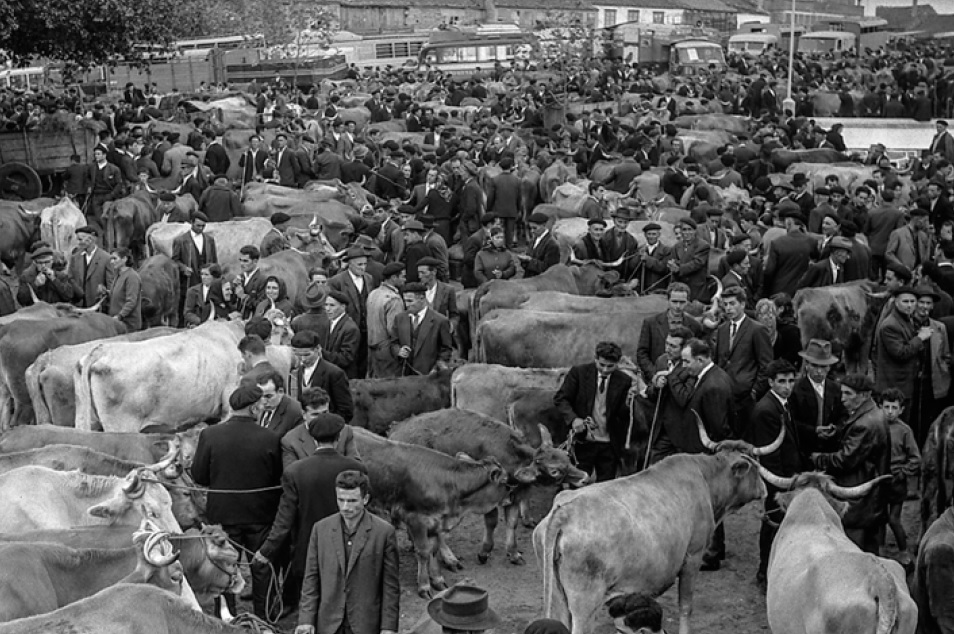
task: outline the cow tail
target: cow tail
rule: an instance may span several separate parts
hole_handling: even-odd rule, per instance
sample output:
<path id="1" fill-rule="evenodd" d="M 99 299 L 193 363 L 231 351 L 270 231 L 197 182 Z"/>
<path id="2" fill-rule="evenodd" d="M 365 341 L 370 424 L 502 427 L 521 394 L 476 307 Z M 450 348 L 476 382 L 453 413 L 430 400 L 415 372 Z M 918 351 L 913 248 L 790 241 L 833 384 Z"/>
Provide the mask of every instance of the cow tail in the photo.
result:
<path id="1" fill-rule="evenodd" d="M 99 421 L 98 413 L 96 412 L 92 397 L 92 388 L 91 383 L 93 371 L 92 366 L 100 357 L 103 351 L 103 345 L 96 347 L 78 361 L 74 375 L 74 384 L 76 407 L 76 428 L 85 431 L 94 431 L 93 424 Z"/>
<path id="2" fill-rule="evenodd" d="M 42 390 L 42 384 L 39 379 L 40 375 L 48 363 L 44 353 L 28 367 L 24 375 L 27 388 L 34 410 L 37 424 L 52 424 L 52 414 Z"/>
<path id="3" fill-rule="evenodd" d="M 475 336 L 473 344 L 476 357 L 475 360 L 478 363 L 487 363 L 487 352 L 484 348 L 484 339 L 481 327 L 485 324 L 478 324 L 475 331 Z"/>
<path id="4" fill-rule="evenodd" d="M 880 574 L 873 575 L 869 581 L 869 589 L 877 605 L 877 634 L 896 634 L 899 618 L 899 596 L 897 586 L 894 579 L 878 558 L 873 556 L 878 566 Z"/>
<path id="5" fill-rule="evenodd" d="M 544 615 L 548 618 L 556 619 L 562 622 L 572 631 L 572 618 L 565 589 L 560 579 L 560 562 L 562 558 L 561 544 L 563 529 L 558 508 L 554 510 L 545 525 L 541 524 L 542 530 L 539 539 L 535 530 L 534 537 L 534 548 L 543 570 L 544 584 Z"/>

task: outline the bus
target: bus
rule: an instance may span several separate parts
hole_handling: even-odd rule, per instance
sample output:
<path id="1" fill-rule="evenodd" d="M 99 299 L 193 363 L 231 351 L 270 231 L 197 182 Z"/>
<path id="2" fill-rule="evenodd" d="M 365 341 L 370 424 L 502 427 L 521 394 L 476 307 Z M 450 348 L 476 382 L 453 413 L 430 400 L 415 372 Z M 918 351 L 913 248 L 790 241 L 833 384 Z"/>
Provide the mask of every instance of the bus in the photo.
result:
<path id="1" fill-rule="evenodd" d="M 432 32 L 427 44 L 421 48 L 418 58 L 418 67 L 419 71 L 440 70 L 453 75 L 471 75 L 478 69 L 492 69 L 497 61 L 507 67 L 513 60 L 525 60 L 529 57 L 532 36 L 519 30 L 516 26 L 500 29 L 501 24 L 487 27 L 479 27 L 474 30 L 440 30 Z"/>
<path id="2" fill-rule="evenodd" d="M 761 55 L 767 49 L 769 44 L 784 52 L 789 50 L 792 30 L 791 25 L 752 22 L 748 22 L 741 25 L 738 31 L 729 37 L 727 48 L 729 52 L 735 52 L 755 56 Z M 803 25 L 796 25 L 794 31 L 796 42 L 796 48 L 799 38 L 807 31 Z"/>
<path id="3" fill-rule="evenodd" d="M 887 20 L 879 18 L 829 18 L 818 22 L 812 27 L 816 31 L 841 32 L 854 34 L 858 50 L 863 51 L 866 47 L 875 50 L 887 46 L 891 33 L 887 30 L 888 24 Z"/>
<path id="4" fill-rule="evenodd" d="M 348 31 L 340 31 L 333 36 L 331 46 L 344 56 L 348 64 L 354 64 L 360 67 L 399 67 L 411 65 L 416 67 L 421 51 L 429 42 L 430 30 L 389 35 L 371 35 L 362 37 Z"/>
<path id="5" fill-rule="evenodd" d="M 799 40 L 797 50 L 800 53 L 827 53 L 831 52 L 840 53 L 845 52 L 856 47 L 856 36 L 852 33 L 840 31 L 813 31 L 804 34 Z"/>
<path id="6" fill-rule="evenodd" d="M 232 50 L 242 48 L 257 48 L 266 46 L 264 36 L 260 34 L 253 35 L 238 35 L 177 40 L 172 47 L 175 52 L 184 56 L 206 56 L 211 50 Z"/>
<path id="7" fill-rule="evenodd" d="M 13 68 L 6 68 L 0 69 L 0 87 L 22 90 L 26 90 L 35 91 L 43 87 L 48 83 L 49 79 L 46 68 L 41 66 L 35 67 Z"/>
<path id="8" fill-rule="evenodd" d="M 729 37 L 727 48 L 728 52 L 732 52 L 741 54 L 745 56 L 758 56 L 762 54 L 772 47 L 778 48 L 778 37 L 770 33 L 744 33 L 740 34 L 735 34 Z"/>

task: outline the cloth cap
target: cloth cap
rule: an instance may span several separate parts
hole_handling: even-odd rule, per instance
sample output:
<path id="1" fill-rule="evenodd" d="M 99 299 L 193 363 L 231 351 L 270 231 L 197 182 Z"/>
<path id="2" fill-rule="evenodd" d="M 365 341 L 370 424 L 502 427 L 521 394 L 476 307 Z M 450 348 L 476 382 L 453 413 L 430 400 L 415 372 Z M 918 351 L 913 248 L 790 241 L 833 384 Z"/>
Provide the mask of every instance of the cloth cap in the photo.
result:
<path id="1" fill-rule="evenodd" d="M 344 427 L 345 423 L 344 419 L 339 415 L 329 412 L 325 412 L 317 415 L 308 422 L 308 430 L 313 439 L 318 442 L 334 440 Z"/>
<path id="2" fill-rule="evenodd" d="M 243 384 L 231 393 L 229 400 L 230 407 L 234 410 L 244 409 L 252 405 L 260 400 L 262 396 L 262 391 L 257 385 L 247 384 Z"/>

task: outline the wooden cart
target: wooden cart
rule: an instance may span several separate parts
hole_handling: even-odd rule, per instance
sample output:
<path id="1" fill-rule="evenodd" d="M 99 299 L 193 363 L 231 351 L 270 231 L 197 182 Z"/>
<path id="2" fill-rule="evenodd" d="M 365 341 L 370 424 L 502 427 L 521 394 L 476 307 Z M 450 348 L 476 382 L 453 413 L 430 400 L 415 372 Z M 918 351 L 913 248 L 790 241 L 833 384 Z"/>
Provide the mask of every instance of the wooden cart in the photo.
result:
<path id="1" fill-rule="evenodd" d="M 85 127 L 78 126 L 68 131 L 10 131 L 0 132 L 0 198 L 25 200 L 35 198 L 54 189 L 55 177 L 62 174 L 71 163 L 71 155 L 78 155 L 82 164 L 93 162 L 92 153 L 98 139 L 93 131 Z"/>

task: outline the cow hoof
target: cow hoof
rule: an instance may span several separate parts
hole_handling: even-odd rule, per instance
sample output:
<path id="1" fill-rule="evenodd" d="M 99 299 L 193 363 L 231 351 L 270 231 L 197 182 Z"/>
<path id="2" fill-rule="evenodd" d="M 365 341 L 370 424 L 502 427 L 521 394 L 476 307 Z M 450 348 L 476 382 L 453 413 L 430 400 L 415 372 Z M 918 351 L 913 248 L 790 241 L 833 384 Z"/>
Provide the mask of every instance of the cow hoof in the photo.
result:
<path id="1" fill-rule="evenodd" d="M 536 527 L 537 523 L 534 519 L 530 518 L 525 518 L 522 523 L 525 528 L 532 529 Z"/>
<path id="2" fill-rule="evenodd" d="M 448 588 L 448 586 L 442 576 L 431 581 L 431 587 L 435 590 L 440 591 L 444 590 Z"/>
<path id="3" fill-rule="evenodd" d="M 477 556 L 479 564 L 486 564 L 490 557 L 490 553 L 481 551 Z"/>
<path id="4" fill-rule="evenodd" d="M 525 565 L 525 561 L 523 557 L 522 553 L 517 552 L 517 553 L 508 554 L 508 559 L 511 564 L 520 566 Z"/>
<path id="5" fill-rule="evenodd" d="M 419 597 L 429 600 L 433 598 L 433 594 L 429 588 L 419 588 L 418 593 Z"/>
<path id="6" fill-rule="evenodd" d="M 442 561 L 443 567 L 448 570 L 453 571 L 459 571 L 464 568 L 463 564 L 458 560 L 454 559 L 449 561 Z"/>

